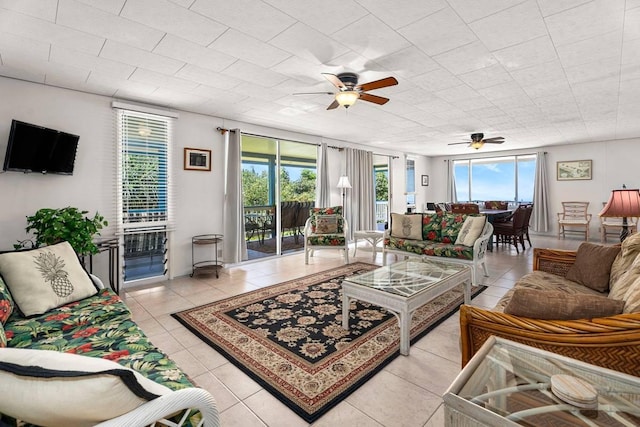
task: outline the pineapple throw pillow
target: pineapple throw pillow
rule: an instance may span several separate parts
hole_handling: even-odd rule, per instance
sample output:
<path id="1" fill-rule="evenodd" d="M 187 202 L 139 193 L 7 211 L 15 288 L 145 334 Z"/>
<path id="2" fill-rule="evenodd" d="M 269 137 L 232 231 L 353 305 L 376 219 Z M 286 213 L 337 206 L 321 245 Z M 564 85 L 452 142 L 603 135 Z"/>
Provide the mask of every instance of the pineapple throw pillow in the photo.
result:
<path id="1" fill-rule="evenodd" d="M 61 243 L 41 248 L 26 251 L 10 252 L 0 254 L 0 274 L 10 291 L 15 303 L 23 315 L 27 317 L 42 314 L 54 308 L 95 295 L 97 290 L 90 277 L 81 264 L 73 248 L 66 241 Z"/>

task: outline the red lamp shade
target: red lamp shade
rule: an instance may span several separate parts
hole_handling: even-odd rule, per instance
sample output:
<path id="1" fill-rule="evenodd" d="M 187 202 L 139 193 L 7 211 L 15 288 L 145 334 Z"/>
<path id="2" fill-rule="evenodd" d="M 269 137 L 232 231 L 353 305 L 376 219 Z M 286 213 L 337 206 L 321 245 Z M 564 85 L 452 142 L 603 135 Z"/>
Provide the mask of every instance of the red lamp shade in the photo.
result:
<path id="1" fill-rule="evenodd" d="M 602 217 L 635 217 L 640 216 L 640 191 L 637 189 L 621 189 L 619 190 L 613 190 L 609 200 L 599 215 Z"/>

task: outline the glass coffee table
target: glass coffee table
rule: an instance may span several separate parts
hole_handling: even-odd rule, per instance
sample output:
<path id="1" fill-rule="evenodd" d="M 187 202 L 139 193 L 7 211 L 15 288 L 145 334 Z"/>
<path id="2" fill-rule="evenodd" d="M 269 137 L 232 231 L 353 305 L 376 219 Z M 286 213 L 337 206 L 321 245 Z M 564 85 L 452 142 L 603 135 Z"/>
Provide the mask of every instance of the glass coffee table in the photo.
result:
<path id="1" fill-rule="evenodd" d="M 491 336 L 457 377 L 443 397 L 445 406 L 445 426 L 460 426 L 471 427 L 492 426 L 569 427 L 622 426 L 627 427 L 640 425 L 640 378 L 592 365 L 573 359 L 504 339 Z"/>
<path id="2" fill-rule="evenodd" d="M 349 309 L 351 299 L 367 302 L 380 306 L 392 312 L 398 317 L 400 329 L 400 354 L 409 356 L 410 338 L 410 326 L 413 313 L 419 308 L 445 292 L 464 283 L 464 301 L 467 305 L 470 301 L 471 285 L 471 269 L 466 265 L 452 261 L 427 259 L 419 260 L 414 259 L 394 263 L 360 275 L 349 277 L 342 282 L 343 299 L 342 324 L 343 329 L 349 329 Z"/>

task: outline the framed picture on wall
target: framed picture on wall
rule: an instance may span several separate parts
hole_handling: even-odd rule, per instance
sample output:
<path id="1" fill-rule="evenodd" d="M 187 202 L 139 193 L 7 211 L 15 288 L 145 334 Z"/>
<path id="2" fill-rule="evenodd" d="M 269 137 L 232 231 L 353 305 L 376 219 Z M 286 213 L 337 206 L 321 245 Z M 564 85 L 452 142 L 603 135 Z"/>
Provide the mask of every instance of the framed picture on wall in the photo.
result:
<path id="1" fill-rule="evenodd" d="M 579 160 L 577 161 L 561 161 L 557 162 L 557 181 L 578 180 L 592 180 L 592 160 Z"/>
<path id="2" fill-rule="evenodd" d="M 422 186 L 428 186 L 429 184 L 429 175 L 422 175 L 421 178 L 422 182 Z"/>
<path id="3" fill-rule="evenodd" d="M 190 148 L 184 148 L 184 170 L 211 171 L 211 150 L 204 149 Z"/>

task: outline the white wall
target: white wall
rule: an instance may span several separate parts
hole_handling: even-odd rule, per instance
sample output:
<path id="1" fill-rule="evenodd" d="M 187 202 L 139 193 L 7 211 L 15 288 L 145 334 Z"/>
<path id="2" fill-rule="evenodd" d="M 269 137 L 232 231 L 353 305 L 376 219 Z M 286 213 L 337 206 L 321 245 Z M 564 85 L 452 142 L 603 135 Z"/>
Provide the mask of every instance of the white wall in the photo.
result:
<path id="1" fill-rule="evenodd" d="M 116 203 L 116 135 L 115 113 L 111 106 L 112 98 L 52 87 L 0 77 L 0 91 L 4 100 L 0 105 L 0 156 L 4 155 L 10 130 L 11 120 L 15 119 L 80 135 L 74 172 L 73 176 L 32 174 L 12 172 L 0 173 L 0 250 L 10 250 L 15 242 L 29 237 L 24 230 L 27 216 L 44 207 L 56 208 L 74 206 L 92 213 L 98 211 L 110 222 L 109 227 L 102 230 L 103 237 L 115 233 Z M 175 229 L 171 238 L 170 253 L 173 277 L 191 273 L 191 237 L 196 234 L 223 233 L 224 136 L 215 129 L 221 127 L 230 129 L 239 128 L 244 132 L 297 141 L 346 147 L 346 142 L 187 112 L 177 111 L 179 118 L 174 121 L 174 144 L 171 148 L 171 158 Z M 212 149 L 212 172 L 183 171 L 183 151 L 184 147 Z M 344 152 L 332 148 L 328 154 L 331 205 L 341 204 L 341 193 L 336 187 L 338 179 L 344 171 Z M 106 279 L 106 255 L 95 257 L 94 272 Z M 354 148 L 364 148 L 352 143 Z"/>
<path id="2" fill-rule="evenodd" d="M 626 184 L 627 188 L 640 188 L 640 172 L 637 159 L 640 158 L 640 138 L 633 139 L 543 147 L 539 150 L 547 152 L 547 166 L 549 190 L 549 205 L 550 209 L 549 222 L 551 228 L 547 234 L 557 234 L 557 212 L 561 212 L 562 208 L 561 201 L 590 201 L 589 211 L 592 215 L 590 233 L 593 241 L 599 241 L 599 228 L 600 222 L 598 215 L 602 208 L 602 203 L 608 200 L 611 190 L 621 188 L 622 184 Z M 558 161 L 567 161 L 570 160 L 593 160 L 593 166 L 592 180 L 564 181 L 556 181 L 556 165 Z M 441 185 L 434 186 L 433 198 L 437 201 L 447 201 L 446 190 L 446 157 L 437 157 L 432 159 L 432 169 L 435 175 L 442 178 Z M 503 155 L 530 154 L 537 150 L 519 150 L 505 152 L 481 154 L 478 156 L 491 157 Z M 450 158 L 469 158 L 469 155 Z"/>

